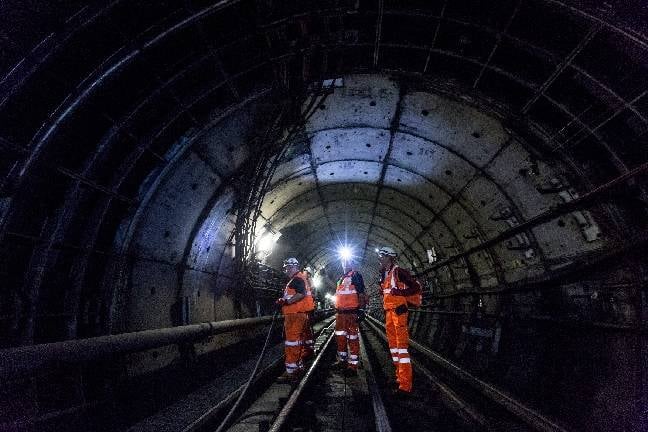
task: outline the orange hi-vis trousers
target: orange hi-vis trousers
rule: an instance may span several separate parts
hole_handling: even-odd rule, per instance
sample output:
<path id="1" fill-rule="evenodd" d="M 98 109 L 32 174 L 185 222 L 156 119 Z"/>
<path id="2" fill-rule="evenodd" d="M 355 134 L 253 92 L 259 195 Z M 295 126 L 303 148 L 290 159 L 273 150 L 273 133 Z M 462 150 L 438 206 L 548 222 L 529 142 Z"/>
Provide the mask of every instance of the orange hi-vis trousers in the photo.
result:
<path id="1" fill-rule="evenodd" d="M 396 371 L 396 378 L 399 384 L 399 388 L 404 391 L 410 392 L 412 389 L 412 368 L 410 358 L 408 351 L 409 340 L 408 329 L 408 312 L 398 315 L 396 314 L 393 309 L 385 310 L 386 332 L 391 355 Z"/>
<path id="2" fill-rule="evenodd" d="M 357 313 L 353 312 L 347 313 L 343 313 L 337 312 L 336 317 L 335 331 L 338 353 L 338 357 L 340 361 L 346 361 L 349 368 L 353 369 L 357 369 L 359 356 L 359 330 L 357 320 Z"/>
<path id="3" fill-rule="evenodd" d="M 286 372 L 290 374 L 303 369 L 304 343 L 306 332 L 306 327 L 308 323 L 307 313 L 303 312 L 285 314 L 284 319 L 285 345 L 285 364 Z"/>

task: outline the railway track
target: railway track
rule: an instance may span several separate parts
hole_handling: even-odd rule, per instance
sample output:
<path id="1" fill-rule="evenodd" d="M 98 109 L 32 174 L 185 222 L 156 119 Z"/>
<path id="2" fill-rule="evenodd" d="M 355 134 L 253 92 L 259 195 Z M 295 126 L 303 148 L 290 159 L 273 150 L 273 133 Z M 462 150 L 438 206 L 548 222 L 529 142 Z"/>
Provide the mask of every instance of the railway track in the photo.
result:
<path id="1" fill-rule="evenodd" d="M 415 386 L 412 395 L 404 397 L 393 393 L 393 368 L 381 323 L 372 318 L 363 323 L 361 334 L 361 363 L 357 376 L 348 376 L 329 367 L 335 360 L 334 319 L 324 320 L 316 338 L 316 354 L 307 364 L 307 369 L 300 381 L 290 384 L 276 382 L 275 378 L 282 372 L 282 358 L 277 359 L 258 373 L 254 379 L 248 396 L 231 416 L 231 421 L 223 427 L 222 422 L 230 412 L 244 386 L 214 405 L 190 425 L 184 428 L 182 432 L 197 432 L 223 430 L 234 432 L 267 432 L 292 431 L 343 432 L 368 431 L 388 432 L 405 431 L 542 431 L 567 432 L 563 428 L 500 391 L 479 380 L 460 368 L 413 341 L 411 347 L 415 376 Z"/>
<path id="2" fill-rule="evenodd" d="M 410 353 L 416 376 L 415 381 L 416 389 L 408 408 L 413 409 L 416 400 L 430 394 L 436 394 L 444 406 L 455 414 L 464 428 L 469 430 L 567 432 L 562 426 L 523 404 L 501 390 L 479 379 L 457 365 L 442 357 L 420 343 L 410 340 Z M 382 323 L 370 316 L 363 327 L 370 336 L 377 339 L 386 347 L 386 337 Z M 454 430 L 458 425 L 447 424 L 446 429 Z M 394 368 L 383 368 L 390 371 Z"/>

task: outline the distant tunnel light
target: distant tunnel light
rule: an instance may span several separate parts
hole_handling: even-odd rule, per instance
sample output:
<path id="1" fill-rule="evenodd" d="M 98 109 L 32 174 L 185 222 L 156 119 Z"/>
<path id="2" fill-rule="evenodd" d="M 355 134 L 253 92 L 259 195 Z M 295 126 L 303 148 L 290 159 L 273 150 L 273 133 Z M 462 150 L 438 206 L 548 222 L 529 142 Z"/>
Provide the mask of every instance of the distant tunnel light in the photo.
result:
<path id="1" fill-rule="evenodd" d="M 325 296 L 326 299 L 334 303 L 336 298 L 336 296 L 329 293 L 328 292 Z"/>
<path id="2" fill-rule="evenodd" d="M 257 245 L 257 249 L 262 252 L 269 252 L 273 250 L 274 244 L 273 237 L 272 233 L 264 233 L 259 239 Z"/>
<path id="3" fill-rule="evenodd" d="M 269 255 L 272 251 L 276 243 L 281 236 L 281 232 L 273 232 L 268 230 L 259 237 L 257 241 L 257 251 L 265 256 Z"/>
<path id="4" fill-rule="evenodd" d="M 262 236 L 268 231 L 267 227 L 264 225 L 259 228 L 258 229 L 258 233 L 257 231 L 256 236 L 260 238 Z"/>
<path id="5" fill-rule="evenodd" d="M 321 287 L 322 283 L 322 280 L 320 275 L 316 274 L 313 278 L 313 285 L 316 289 L 317 288 Z"/>
<path id="6" fill-rule="evenodd" d="M 346 262 L 352 258 L 353 254 L 352 250 L 350 247 L 346 246 L 341 246 L 338 250 L 338 254 L 340 258 L 341 259 L 345 262 Z"/>

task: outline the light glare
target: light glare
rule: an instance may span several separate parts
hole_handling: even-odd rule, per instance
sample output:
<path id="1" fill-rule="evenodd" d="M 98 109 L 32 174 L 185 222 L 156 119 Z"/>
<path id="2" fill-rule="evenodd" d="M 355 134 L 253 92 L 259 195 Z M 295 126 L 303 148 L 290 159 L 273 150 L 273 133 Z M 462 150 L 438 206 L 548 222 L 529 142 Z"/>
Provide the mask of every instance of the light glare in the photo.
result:
<path id="1" fill-rule="evenodd" d="M 262 252 L 271 252 L 274 246 L 274 239 L 272 233 L 264 233 L 260 238 L 258 242 L 258 250 Z"/>
<path id="2" fill-rule="evenodd" d="M 281 232 L 274 232 L 270 230 L 264 230 L 265 232 L 261 235 L 257 237 L 256 244 L 256 250 L 260 257 L 263 259 L 272 253 L 272 251 L 279 238 L 281 237 Z"/>
<path id="3" fill-rule="evenodd" d="M 352 257 L 352 250 L 347 246 L 343 246 L 339 249 L 338 253 L 341 259 L 346 262 L 347 261 Z"/>

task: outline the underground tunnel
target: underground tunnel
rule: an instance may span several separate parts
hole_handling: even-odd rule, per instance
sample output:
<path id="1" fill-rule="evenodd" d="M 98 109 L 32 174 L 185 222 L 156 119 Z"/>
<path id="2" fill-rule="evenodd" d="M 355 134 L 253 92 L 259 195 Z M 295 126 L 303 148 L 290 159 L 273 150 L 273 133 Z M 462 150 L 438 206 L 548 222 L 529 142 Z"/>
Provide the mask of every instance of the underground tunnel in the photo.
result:
<path id="1" fill-rule="evenodd" d="M 262 397 L 290 402 L 261 422 L 228 424 L 231 430 L 409 430 L 648 431 L 648 206 L 646 187 L 648 157 L 648 5 L 640 0 L 319 0 L 54 1 L 6 0 L 0 4 L 0 417 L 1 431 L 215 431 L 228 413 L 243 420 Z M 378 249 L 394 248 L 398 263 L 422 283 L 422 304 L 409 309 L 409 339 L 414 371 L 414 392 L 404 401 L 391 396 L 385 388 L 391 366 L 382 336 L 385 320 Z M 273 381 L 283 366 L 282 317 L 275 304 L 288 280 L 281 266 L 291 256 L 312 273 L 317 353 L 301 383 L 279 388 Z M 339 251 L 348 247 L 364 280 L 369 301 L 363 323 L 360 379 L 322 372 L 333 359 L 334 294 L 343 271 Z"/>

